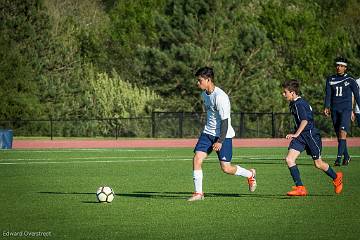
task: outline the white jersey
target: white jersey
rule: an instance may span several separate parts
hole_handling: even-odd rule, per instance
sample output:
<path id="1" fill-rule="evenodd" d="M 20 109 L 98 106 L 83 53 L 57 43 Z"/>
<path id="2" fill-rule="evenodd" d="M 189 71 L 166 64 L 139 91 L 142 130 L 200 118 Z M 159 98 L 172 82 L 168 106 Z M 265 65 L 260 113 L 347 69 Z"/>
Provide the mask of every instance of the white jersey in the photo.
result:
<path id="1" fill-rule="evenodd" d="M 355 109 L 355 113 L 360 114 L 360 110 L 359 105 L 356 104 Z M 356 81 L 360 89 L 360 79 L 359 77 Z"/>
<path id="2" fill-rule="evenodd" d="M 234 130 L 231 124 L 231 112 L 230 101 L 228 96 L 221 88 L 215 87 L 214 91 L 209 95 L 204 91 L 201 96 L 202 96 L 206 108 L 207 114 L 207 119 L 206 124 L 204 128 L 203 133 L 218 137 L 220 136 L 220 130 L 221 120 L 228 119 L 228 129 L 226 134 L 226 138 L 231 138 L 235 136 Z"/>

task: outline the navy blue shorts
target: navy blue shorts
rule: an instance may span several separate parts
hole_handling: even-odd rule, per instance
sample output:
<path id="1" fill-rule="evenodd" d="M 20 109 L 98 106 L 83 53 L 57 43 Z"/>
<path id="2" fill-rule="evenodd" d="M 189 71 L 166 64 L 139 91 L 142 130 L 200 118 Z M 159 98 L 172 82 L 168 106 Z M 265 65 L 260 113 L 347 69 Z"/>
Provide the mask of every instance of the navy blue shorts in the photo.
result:
<path id="1" fill-rule="evenodd" d="M 203 133 L 201 133 L 201 134 L 196 145 L 194 149 L 194 153 L 197 151 L 206 152 L 204 153 L 210 154 L 213 150 L 212 146 L 218 139 L 218 137 Z M 223 141 L 221 149 L 217 153 L 219 161 L 231 162 L 232 158 L 232 138 L 227 138 Z"/>
<path id="2" fill-rule="evenodd" d="M 352 110 L 339 110 L 333 109 L 331 112 L 331 116 L 333 123 L 334 128 L 337 134 L 341 130 L 345 130 L 343 131 L 349 132 L 350 128 L 350 126 Z"/>
<path id="3" fill-rule="evenodd" d="M 316 130 L 309 130 L 311 131 L 306 131 L 301 133 L 299 137 L 295 138 L 293 138 L 289 145 L 289 149 L 293 149 L 303 153 L 305 149 L 307 154 L 311 156 L 313 160 L 316 160 L 321 158 L 322 145 L 320 133 Z"/>

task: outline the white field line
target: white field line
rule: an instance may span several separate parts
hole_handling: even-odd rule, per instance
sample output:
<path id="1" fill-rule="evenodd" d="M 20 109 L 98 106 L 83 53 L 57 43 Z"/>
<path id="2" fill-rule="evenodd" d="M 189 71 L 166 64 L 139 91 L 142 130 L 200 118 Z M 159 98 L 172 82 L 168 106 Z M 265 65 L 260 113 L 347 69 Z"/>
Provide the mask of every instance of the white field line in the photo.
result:
<path id="1" fill-rule="evenodd" d="M 161 162 L 186 161 L 192 161 L 192 157 L 174 158 L 152 157 L 137 157 L 133 159 L 129 159 L 129 157 L 89 157 L 87 158 L 66 158 L 62 161 L 58 161 L 61 159 L 8 159 L 0 161 L 0 165 L 15 165 L 38 164 L 73 164 L 94 163 L 128 163 Z M 284 158 L 277 155 L 265 157 L 255 156 L 246 156 L 234 157 L 233 160 L 281 160 Z M 206 160 L 212 160 L 217 161 L 217 157 L 211 157 Z M 96 160 L 97 159 L 121 159 L 119 160 Z M 303 156 L 298 159 L 308 159 L 308 156 Z M 353 155 L 352 157 L 356 158 L 360 157 L 360 155 Z M 89 160 L 94 158 L 95 160 Z M 72 161 L 66 161 L 70 159 Z"/>
<path id="2" fill-rule="evenodd" d="M 125 161 L 139 161 L 143 160 L 145 161 L 147 160 L 152 161 L 161 159 L 165 158 L 164 156 L 154 157 L 131 156 L 96 156 L 92 157 L 74 157 L 52 158 L 18 158 L 10 159 L 12 158 L 4 159 L 0 159 L 0 163 L 3 161 L 50 161 L 55 160 L 53 161 L 60 160 L 88 160 L 95 159 L 93 160 L 104 159 L 129 159 Z M 283 159 L 277 155 L 273 155 L 271 156 L 264 157 L 258 156 L 245 156 L 233 157 L 234 160 L 248 159 L 259 160 L 263 159 L 266 160 L 272 160 Z M 192 160 L 192 156 L 180 156 L 176 157 L 170 157 L 171 160 L 184 159 Z M 218 158 L 216 157 L 208 157 L 207 160 L 215 160 Z M 141 159 L 139 160 L 134 160 L 136 159 Z"/>
<path id="3" fill-rule="evenodd" d="M 11 150 L 6 150 L 0 149 L 0 153 L 2 151 L 10 153 L 17 153 L 21 152 L 34 153 L 43 153 L 41 152 L 50 153 L 57 152 L 61 153 L 72 152 L 163 152 L 168 150 L 162 149 L 140 149 L 142 148 L 134 149 L 123 149 L 119 148 L 115 149 L 109 148 L 110 149 L 104 148 L 105 149 L 99 148 L 100 149 L 84 148 L 75 149 L 77 148 L 74 149 L 67 149 L 69 150 L 64 149 L 58 150 L 59 149 L 39 150 L 30 150 L 32 149 L 26 150 L 15 149 Z"/>
<path id="4" fill-rule="evenodd" d="M 148 160 L 143 159 L 145 160 L 104 160 L 86 161 L 88 160 L 82 161 L 50 161 L 30 162 L 32 161 L 24 162 L 0 162 L 0 165 L 18 165 L 37 164 L 74 164 L 93 163 L 129 163 L 148 162 L 162 162 L 181 161 L 189 161 L 192 159 L 160 159 L 154 160 L 146 159 Z"/>

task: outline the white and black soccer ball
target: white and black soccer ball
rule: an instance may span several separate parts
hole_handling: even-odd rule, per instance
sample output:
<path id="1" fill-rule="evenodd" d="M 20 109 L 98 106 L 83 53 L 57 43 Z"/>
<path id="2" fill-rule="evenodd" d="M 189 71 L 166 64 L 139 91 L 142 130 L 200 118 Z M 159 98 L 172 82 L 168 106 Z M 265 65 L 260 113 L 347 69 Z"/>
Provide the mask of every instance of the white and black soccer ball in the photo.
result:
<path id="1" fill-rule="evenodd" d="M 115 196 L 114 192 L 113 192 L 112 188 L 111 188 L 107 186 L 102 186 L 97 189 L 96 194 L 97 200 L 101 203 L 108 203 L 112 202 Z"/>

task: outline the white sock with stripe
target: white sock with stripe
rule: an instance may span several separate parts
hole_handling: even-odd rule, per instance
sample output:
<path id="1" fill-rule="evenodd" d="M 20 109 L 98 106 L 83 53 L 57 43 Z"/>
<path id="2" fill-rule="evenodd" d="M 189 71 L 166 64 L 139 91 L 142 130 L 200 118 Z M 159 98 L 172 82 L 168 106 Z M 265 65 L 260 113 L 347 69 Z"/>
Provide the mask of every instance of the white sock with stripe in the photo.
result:
<path id="1" fill-rule="evenodd" d="M 194 188 L 196 193 L 203 193 L 202 185 L 203 175 L 203 171 L 201 170 L 194 170 L 193 173 Z"/>
<path id="2" fill-rule="evenodd" d="M 252 172 L 246 169 L 241 167 L 238 165 L 236 165 L 237 169 L 235 173 L 236 176 L 241 176 L 246 177 L 248 178 L 252 176 Z"/>

